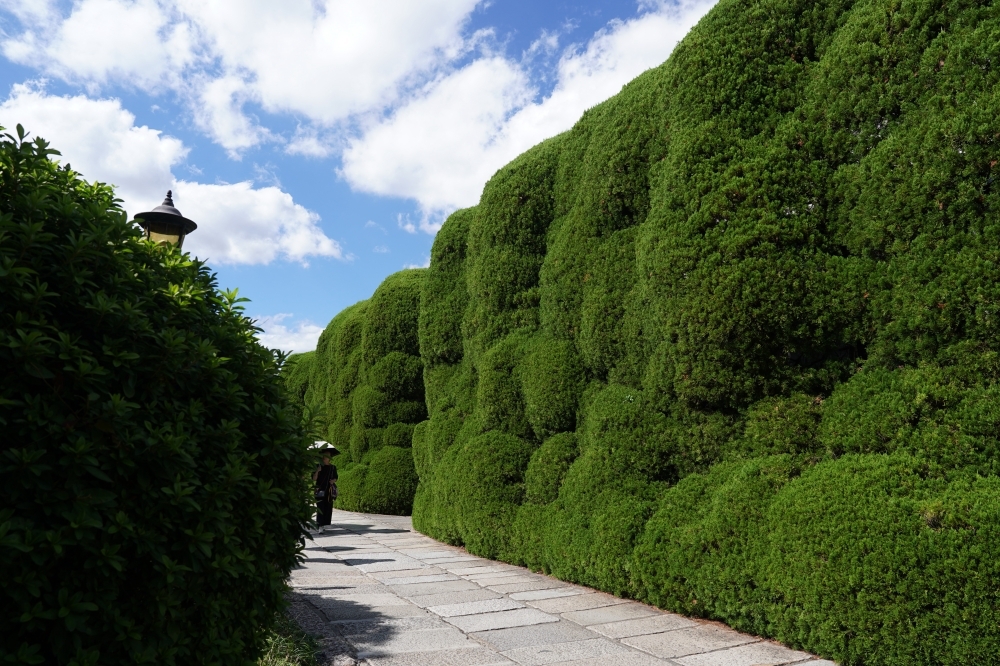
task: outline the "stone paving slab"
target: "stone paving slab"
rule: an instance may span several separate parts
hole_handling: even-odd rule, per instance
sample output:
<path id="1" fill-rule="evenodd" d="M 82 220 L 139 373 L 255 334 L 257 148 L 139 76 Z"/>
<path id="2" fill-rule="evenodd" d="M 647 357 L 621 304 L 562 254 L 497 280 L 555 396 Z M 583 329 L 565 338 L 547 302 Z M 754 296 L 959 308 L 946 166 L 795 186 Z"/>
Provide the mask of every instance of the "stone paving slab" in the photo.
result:
<path id="1" fill-rule="evenodd" d="M 611 655 L 606 655 L 595 658 L 559 662 L 551 666 L 670 666 L 675 666 L 672 662 L 665 661 L 640 652 L 632 652 L 630 653 Z"/>
<path id="2" fill-rule="evenodd" d="M 412 569 L 417 561 L 405 561 L 397 559 L 373 557 L 350 557 L 344 559 L 343 562 L 349 565 L 357 567 L 360 570 L 366 572 L 387 571 L 395 569 Z"/>
<path id="3" fill-rule="evenodd" d="M 426 610 L 443 617 L 450 617 L 508 610 L 523 608 L 523 604 L 508 598 L 501 597 L 496 599 L 435 606 L 430 606 Z"/>
<path id="4" fill-rule="evenodd" d="M 424 607 L 454 604 L 492 599 L 497 599 L 503 596 L 495 592 L 485 589 L 478 589 L 465 591 L 422 595 L 410 597 L 409 600 L 417 606 Z"/>
<path id="5" fill-rule="evenodd" d="M 473 634 L 475 639 L 501 652 L 529 646 L 551 644 L 589 639 L 595 637 L 594 633 L 589 631 L 585 628 L 565 620 L 559 622 L 491 631 Z"/>
<path id="6" fill-rule="evenodd" d="M 441 573 L 443 574 L 420 575 L 383 579 L 383 582 L 389 585 L 405 585 L 419 583 L 428 583 L 448 581 L 456 581 L 460 578 L 451 574 Z"/>
<path id="7" fill-rule="evenodd" d="M 352 603 L 344 603 L 340 600 L 311 597 L 307 600 L 322 613 L 329 622 L 352 621 L 363 619 L 374 619 L 417 616 L 425 614 L 423 610 L 413 605 L 380 607 L 376 606 L 362 606 Z"/>
<path id="8" fill-rule="evenodd" d="M 727 629 L 723 629 L 712 625 L 699 625 L 694 627 L 655 634 L 624 638 L 622 642 L 662 658 L 675 658 L 718 650 L 756 641 L 760 639 Z"/>
<path id="9" fill-rule="evenodd" d="M 779 644 L 768 642 L 760 642 L 714 652 L 693 655 L 674 660 L 683 666 L 759 666 L 763 664 L 770 666 L 778 666 L 786 664 L 799 663 L 810 658 L 810 654 L 791 650 Z"/>
<path id="10" fill-rule="evenodd" d="M 335 630 L 343 636 L 371 636 L 377 634 L 395 633 L 405 631 L 442 628 L 440 621 L 435 617 L 424 614 L 418 616 L 399 618 L 380 618 L 365 620 L 340 622 L 334 625 Z"/>
<path id="11" fill-rule="evenodd" d="M 405 555 L 418 559 L 439 558 L 451 558 L 465 555 L 459 551 L 443 551 L 439 549 L 428 550 L 416 549 L 402 549 L 398 550 Z"/>
<path id="12" fill-rule="evenodd" d="M 297 567 L 292 571 L 299 577 L 313 575 L 331 576 L 340 573 L 344 573 L 350 575 L 357 575 L 357 570 L 338 560 L 325 560 L 323 561 L 306 561 Z"/>
<path id="13" fill-rule="evenodd" d="M 602 593 L 588 593 L 590 594 L 574 595 L 538 600 L 527 600 L 528 604 L 546 612 L 557 613 L 562 613 L 627 603 L 626 599 L 621 599 Z"/>
<path id="14" fill-rule="evenodd" d="M 540 600 L 584 594 L 585 590 L 569 587 L 560 587 L 547 589 L 513 593 L 509 595 L 512 599 L 528 601 Z"/>
<path id="15" fill-rule="evenodd" d="M 511 572 L 518 573 L 520 572 L 518 568 L 507 566 L 495 566 L 483 565 L 467 566 L 463 564 L 445 568 L 453 574 L 467 576 L 494 573 Z"/>
<path id="16" fill-rule="evenodd" d="M 376 581 L 368 580 L 365 584 L 359 585 L 330 585 L 314 586 L 310 588 L 299 588 L 305 593 L 316 595 L 323 597 L 338 598 L 347 595 L 366 595 L 381 594 L 394 596 L 391 589 L 386 586 L 378 584 Z"/>
<path id="17" fill-rule="evenodd" d="M 605 639 L 589 639 L 587 640 L 527 647 L 506 651 L 504 655 L 525 666 L 539 666 L 588 658 L 615 656 L 634 652 L 619 643 Z"/>
<path id="18" fill-rule="evenodd" d="M 365 664 L 372 666 L 507 666 L 516 663 L 509 659 L 491 650 L 484 648 L 448 650 L 428 652 L 414 652 L 382 656 L 371 656 L 365 659 Z"/>
<path id="19" fill-rule="evenodd" d="M 585 626 L 612 623 L 627 620 L 632 620 L 658 614 L 658 610 L 646 605 L 637 603 L 623 603 L 591 609 L 563 613 L 564 618 Z"/>
<path id="20" fill-rule="evenodd" d="M 531 608 L 522 608 L 520 609 L 450 617 L 443 618 L 449 623 L 468 633 L 558 622 L 559 618 Z"/>
<path id="21" fill-rule="evenodd" d="M 472 574 L 467 574 L 463 576 L 482 585 L 487 585 L 494 581 L 499 582 L 523 582 L 531 579 L 527 578 L 516 571 L 499 571 L 495 572 Z"/>
<path id="22" fill-rule="evenodd" d="M 673 630 L 697 626 L 695 622 L 682 616 L 667 613 L 638 619 L 614 622 L 606 624 L 588 625 L 589 629 L 611 638 L 620 639 L 635 636 L 660 633 Z"/>
<path id="23" fill-rule="evenodd" d="M 290 615 L 315 638 L 322 651 L 321 666 L 639 666 L 837 666 L 831 662 L 735 631 L 721 624 L 694 620 L 507 564 L 488 560 L 413 532 L 408 517 L 368 515 L 334 511 L 334 525 L 306 543 L 306 561 L 291 573 Z"/>
<path id="24" fill-rule="evenodd" d="M 466 580 L 458 579 L 459 580 L 444 581 L 429 583 L 396 584 L 391 581 L 388 583 L 394 593 L 403 596 L 408 597 L 447 592 L 456 592 L 482 589 L 474 583 Z"/>
<path id="25" fill-rule="evenodd" d="M 473 649 L 481 647 L 459 630 L 449 627 L 445 628 L 391 633 L 383 637 L 366 635 L 360 638 L 347 637 L 349 641 L 356 649 L 358 658 L 388 655 L 410 652 L 419 652 L 438 651 L 446 649 Z"/>
<path id="26" fill-rule="evenodd" d="M 513 593 L 534 590 L 551 589 L 560 585 L 556 582 L 538 581 L 532 581 L 528 582 L 499 584 L 494 584 L 487 586 L 488 588 L 501 593 Z"/>
<path id="27" fill-rule="evenodd" d="M 338 585 L 354 585 L 362 581 L 366 584 L 371 582 L 371 578 L 360 578 L 357 576 L 326 576 L 317 575 L 313 576 L 301 576 L 290 581 L 292 587 L 332 587 Z"/>
<path id="28" fill-rule="evenodd" d="M 380 572 L 373 572 L 368 575 L 375 579 L 383 582 L 387 582 L 394 578 L 401 578 L 410 576 L 425 575 L 443 575 L 448 573 L 444 570 L 436 567 L 420 567 L 422 568 L 399 570 Z"/>
<path id="29" fill-rule="evenodd" d="M 355 604 L 359 606 L 372 607 L 404 606 L 411 605 L 408 601 L 394 594 L 388 593 L 375 593 L 371 594 L 349 594 L 327 595 L 319 595 L 320 597 L 327 598 L 339 602 L 345 602 Z"/>

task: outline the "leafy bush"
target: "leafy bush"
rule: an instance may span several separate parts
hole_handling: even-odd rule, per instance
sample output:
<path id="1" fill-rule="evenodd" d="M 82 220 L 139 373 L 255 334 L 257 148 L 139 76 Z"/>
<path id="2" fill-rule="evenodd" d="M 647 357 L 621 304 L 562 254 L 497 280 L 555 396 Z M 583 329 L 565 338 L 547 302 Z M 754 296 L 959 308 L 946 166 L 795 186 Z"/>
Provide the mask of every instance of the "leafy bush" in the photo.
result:
<path id="1" fill-rule="evenodd" d="M 297 417 L 287 405 L 279 371 L 280 357 L 256 343 L 252 322 L 242 314 L 235 293 L 220 293 L 206 266 L 175 250 L 148 244 L 119 207 L 110 186 L 83 182 L 76 173 L 49 160 L 44 140 L 25 141 L 19 125 L 17 137 L 0 137 L 0 507 L 0 661 L 7 663 L 94 664 L 252 663 L 283 599 L 286 577 L 294 565 L 306 518 L 306 442 Z"/>

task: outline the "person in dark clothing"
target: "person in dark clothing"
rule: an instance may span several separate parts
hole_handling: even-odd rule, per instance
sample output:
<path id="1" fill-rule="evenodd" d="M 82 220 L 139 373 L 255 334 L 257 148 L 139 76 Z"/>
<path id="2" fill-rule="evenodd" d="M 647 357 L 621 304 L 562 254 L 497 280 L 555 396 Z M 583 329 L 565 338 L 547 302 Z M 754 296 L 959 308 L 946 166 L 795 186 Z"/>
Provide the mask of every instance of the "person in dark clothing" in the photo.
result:
<path id="1" fill-rule="evenodd" d="M 336 497 L 337 468 L 330 461 L 331 457 L 330 450 L 323 452 L 322 463 L 313 475 L 317 508 L 317 525 L 320 531 L 324 531 L 325 526 L 331 525 L 333 502 Z"/>

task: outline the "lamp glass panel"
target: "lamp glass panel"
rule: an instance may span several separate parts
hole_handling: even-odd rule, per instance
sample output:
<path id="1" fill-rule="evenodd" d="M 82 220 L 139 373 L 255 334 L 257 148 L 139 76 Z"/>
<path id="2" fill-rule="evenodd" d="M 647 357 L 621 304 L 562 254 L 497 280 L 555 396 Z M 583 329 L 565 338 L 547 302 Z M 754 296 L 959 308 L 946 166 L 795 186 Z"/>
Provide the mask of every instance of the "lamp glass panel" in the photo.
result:
<path id="1" fill-rule="evenodd" d="M 158 222 L 147 222 L 146 231 L 147 238 L 157 243 L 167 243 L 181 247 L 184 239 L 183 230 L 180 225 L 167 224 Z"/>

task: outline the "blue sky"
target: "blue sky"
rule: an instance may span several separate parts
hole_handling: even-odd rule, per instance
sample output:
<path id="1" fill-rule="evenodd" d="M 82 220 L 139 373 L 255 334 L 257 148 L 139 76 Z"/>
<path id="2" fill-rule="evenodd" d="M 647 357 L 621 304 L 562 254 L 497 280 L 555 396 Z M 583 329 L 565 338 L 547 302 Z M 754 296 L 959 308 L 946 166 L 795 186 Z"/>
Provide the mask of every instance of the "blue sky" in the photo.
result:
<path id="1" fill-rule="evenodd" d="M 584 110 L 608 97 L 641 72 L 660 63 L 715 0 L 599 0 L 542 2 L 521 0 L 312 0 L 204 2 L 200 0 L 0 0 L 0 125 L 11 128 L 17 123 L 50 141 L 86 179 L 114 183 L 130 215 L 157 205 L 171 188 L 178 208 L 200 225 L 184 248 L 208 262 L 225 288 L 239 287 L 269 346 L 298 351 L 311 350 L 323 326 L 342 308 L 369 296 L 386 276 L 405 267 L 426 265 L 436 229 L 452 210 L 475 204 L 485 182 L 495 170 L 537 142 L 569 128 Z"/>

